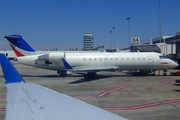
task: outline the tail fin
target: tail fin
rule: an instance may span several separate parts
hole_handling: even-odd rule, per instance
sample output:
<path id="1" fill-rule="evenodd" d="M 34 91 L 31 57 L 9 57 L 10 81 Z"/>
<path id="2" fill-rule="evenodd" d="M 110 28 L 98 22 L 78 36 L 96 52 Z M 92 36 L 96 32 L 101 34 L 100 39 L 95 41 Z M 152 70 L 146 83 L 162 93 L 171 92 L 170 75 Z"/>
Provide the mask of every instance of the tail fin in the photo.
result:
<path id="1" fill-rule="evenodd" d="M 9 42 L 10 45 L 14 51 L 17 56 L 17 57 L 21 57 L 25 56 L 32 55 L 36 54 L 36 51 L 21 37 L 23 36 L 17 35 L 11 35 L 9 36 L 4 36 L 4 38 L 6 38 Z"/>
<path id="2" fill-rule="evenodd" d="M 4 54 L 0 54 L 0 61 L 2 69 L 4 74 L 5 82 L 3 82 L 7 84 L 12 83 L 16 83 L 25 82 L 24 79 L 23 79 L 15 68 L 7 58 Z"/>

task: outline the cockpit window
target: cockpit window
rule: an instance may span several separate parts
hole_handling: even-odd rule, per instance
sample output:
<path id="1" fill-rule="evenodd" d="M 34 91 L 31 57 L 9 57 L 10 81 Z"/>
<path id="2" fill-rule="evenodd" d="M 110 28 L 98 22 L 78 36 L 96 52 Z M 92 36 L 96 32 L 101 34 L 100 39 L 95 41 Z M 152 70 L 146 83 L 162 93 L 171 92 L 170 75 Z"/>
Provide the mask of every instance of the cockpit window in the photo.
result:
<path id="1" fill-rule="evenodd" d="M 162 59 L 169 59 L 165 56 L 159 56 L 161 60 Z"/>

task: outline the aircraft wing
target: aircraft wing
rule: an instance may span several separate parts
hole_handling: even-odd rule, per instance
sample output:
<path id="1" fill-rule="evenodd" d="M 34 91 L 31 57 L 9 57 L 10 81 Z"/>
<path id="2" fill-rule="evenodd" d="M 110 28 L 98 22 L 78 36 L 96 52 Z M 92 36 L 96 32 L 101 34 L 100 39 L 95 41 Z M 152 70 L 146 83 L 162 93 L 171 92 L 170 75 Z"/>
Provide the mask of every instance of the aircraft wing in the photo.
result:
<path id="1" fill-rule="evenodd" d="M 123 120 L 126 119 L 117 115 L 104 110 L 86 103 L 70 97 L 52 90 L 36 84 L 30 83 L 26 83 L 6 57 L 4 54 L 0 54 L 0 60 L 4 75 L 7 88 L 6 110 L 6 114 L 5 119 L 8 120 L 111 120 L 109 119 L 116 120 Z"/>
<path id="2" fill-rule="evenodd" d="M 90 72 L 93 71 L 91 72 L 105 71 L 115 70 L 119 68 L 118 67 L 112 66 L 81 66 L 77 67 L 73 67 L 73 71 L 82 72 Z"/>
<path id="3" fill-rule="evenodd" d="M 116 70 L 120 67 L 114 66 L 87 66 L 89 65 L 85 66 L 71 67 L 67 61 L 63 58 L 62 59 L 62 60 L 66 70 L 69 71 L 84 72 L 91 72 L 106 71 Z"/>

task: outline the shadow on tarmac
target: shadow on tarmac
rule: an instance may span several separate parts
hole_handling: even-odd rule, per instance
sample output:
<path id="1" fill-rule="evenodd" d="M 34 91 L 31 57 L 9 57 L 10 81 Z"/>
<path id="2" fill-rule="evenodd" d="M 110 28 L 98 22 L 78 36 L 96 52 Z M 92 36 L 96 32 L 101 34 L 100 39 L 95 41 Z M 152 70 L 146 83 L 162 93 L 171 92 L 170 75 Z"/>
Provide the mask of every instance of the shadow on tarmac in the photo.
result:
<path id="1" fill-rule="evenodd" d="M 180 90 L 174 90 L 172 91 L 180 92 Z"/>
<path id="2" fill-rule="evenodd" d="M 70 75 L 64 76 L 60 76 L 59 74 L 55 75 L 20 75 L 23 77 L 39 77 L 54 78 L 59 78 L 72 77 L 76 77 L 74 78 L 79 77 L 83 77 L 83 78 L 76 81 L 74 81 L 67 84 L 75 84 L 82 83 L 86 82 L 93 81 L 106 78 L 121 77 L 127 77 L 138 76 L 136 77 L 141 76 L 154 76 L 151 74 L 142 74 L 138 72 L 123 72 L 126 74 L 121 74 L 117 75 L 116 73 L 116 75 L 112 74 L 105 74 L 107 75 L 98 74 L 91 78 L 88 77 L 86 73 L 78 73 Z"/>
<path id="3" fill-rule="evenodd" d="M 135 73 L 125 73 L 128 75 L 111 75 L 113 74 L 109 75 L 97 75 L 92 78 L 88 78 L 87 75 L 88 74 L 83 74 L 84 76 L 84 78 L 73 82 L 67 83 L 70 84 L 75 84 L 82 83 L 86 82 L 93 81 L 106 78 L 117 77 L 125 77 L 140 76 L 153 76 L 151 74 L 149 75 L 150 74 L 143 75 L 145 74 Z M 81 74 L 83 73 L 78 73 Z M 71 77 L 73 77 L 72 75 Z"/>

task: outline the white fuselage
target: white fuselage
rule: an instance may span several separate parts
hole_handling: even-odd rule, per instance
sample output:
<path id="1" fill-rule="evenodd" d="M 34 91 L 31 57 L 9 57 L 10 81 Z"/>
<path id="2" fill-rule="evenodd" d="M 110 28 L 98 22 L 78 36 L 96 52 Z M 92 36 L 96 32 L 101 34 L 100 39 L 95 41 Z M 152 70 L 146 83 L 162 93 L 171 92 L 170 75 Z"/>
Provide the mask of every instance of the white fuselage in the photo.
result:
<path id="1" fill-rule="evenodd" d="M 23 64 L 25 64 L 31 66 L 54 70 L 65 70 L 65 68 L 61 58 L 65 58 L 71 67 L 82 67 L 87 68 L 91 66 L 98 67 L 102 68 L 103 66 L 105 67 L 109 66 L 113 68 L 115 69 L 113 70 L 153 70 L 170 69 L 171 67 L 175 67 L 179 66 L 173 61 L 167 58 L 160 58 L 160 56 L 164 56 L 162 54 L 151 52 L 145 52 L 143 53 L 137 52 L 131 53 L 133 52 L 120 53 L 122 52 L 106 53 L 108 52 L 96 53 L 93 52 L 89 53 L 90 52 L 84 53 L 72 53 L 60 52 L 58 53 L 50 53 L 52 57 L 47 60 L 38 59 L 39 56 L 43 55 L 43 54 L 27 56 L 25 57 L 18 57 L 18 61 Z M 53 64 L 46 64 L 46 60 L 47 61 Z M 102 70 L 98 70 L 96 71 L 100 71 Z"/>

